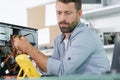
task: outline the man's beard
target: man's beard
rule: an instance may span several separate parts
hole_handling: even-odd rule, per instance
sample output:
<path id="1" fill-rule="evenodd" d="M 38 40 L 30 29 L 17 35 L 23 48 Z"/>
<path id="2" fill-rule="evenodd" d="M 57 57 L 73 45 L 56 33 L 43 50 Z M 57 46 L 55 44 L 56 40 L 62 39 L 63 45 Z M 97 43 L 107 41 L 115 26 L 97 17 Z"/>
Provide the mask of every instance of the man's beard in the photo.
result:
<path id="1" fill-rule="evenodd" d="M 77 25 L 78 23 L 77 19 L 76 21 L 75 21 L 71 23 L 65 22 L 66 21 L 59 22 L 59 25 L 61 32 L 66 33 L 71 33 Z M 66 27 L 61 27 L 60 24 L 65 24 L 69 26 Z"/>

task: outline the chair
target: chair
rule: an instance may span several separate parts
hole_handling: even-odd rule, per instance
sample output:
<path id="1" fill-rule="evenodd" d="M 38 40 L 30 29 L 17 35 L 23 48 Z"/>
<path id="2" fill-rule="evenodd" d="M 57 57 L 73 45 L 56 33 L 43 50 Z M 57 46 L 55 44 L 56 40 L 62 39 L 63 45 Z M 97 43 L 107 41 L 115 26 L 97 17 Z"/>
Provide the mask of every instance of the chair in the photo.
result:
<path id="1" fill-rule="evenodd" d="M 111 68 L 112 73 L 113 71 L 117 73 L 120 73 L 120 34 L 118 32 L 115 37 L 115 38 L 114 42 L 115 40 L 114 45 L 113 54 Z"/>

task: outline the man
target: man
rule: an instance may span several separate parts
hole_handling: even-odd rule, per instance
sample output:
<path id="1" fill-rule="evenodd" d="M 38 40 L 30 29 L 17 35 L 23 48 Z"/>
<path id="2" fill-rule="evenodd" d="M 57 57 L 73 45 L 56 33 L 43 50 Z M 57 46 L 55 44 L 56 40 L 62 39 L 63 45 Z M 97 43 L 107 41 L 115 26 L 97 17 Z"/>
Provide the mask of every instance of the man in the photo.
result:
<path id="1" fill-rule="evenodd" d="M 109 61 L 108 60 L 100 40 L 96 32 L 92 29 L 88 27 L 84 24 L 80 22 L 80 18 L 82 14 L 81 7 L 81 1 L 79 0 L 57 0 L 56 3 L 56 10 L 58 23 L 62 34 L 55 39 L 54 46 L 54 51 L 52 57 L 48 57 L 43 54 L 39 51 L 34 48 L 25 37 L 17 38 L 19 37 L 14 38 L 14 46 L 18 49 L 28 54 L 34 59 L 36 63 L 42 71 L 50 75 L 60 75 L 58 76 L 67 75 L 78 75 L 78 74 L 82 75 L 101 74 L 106 71 L 110 69 Z"/>

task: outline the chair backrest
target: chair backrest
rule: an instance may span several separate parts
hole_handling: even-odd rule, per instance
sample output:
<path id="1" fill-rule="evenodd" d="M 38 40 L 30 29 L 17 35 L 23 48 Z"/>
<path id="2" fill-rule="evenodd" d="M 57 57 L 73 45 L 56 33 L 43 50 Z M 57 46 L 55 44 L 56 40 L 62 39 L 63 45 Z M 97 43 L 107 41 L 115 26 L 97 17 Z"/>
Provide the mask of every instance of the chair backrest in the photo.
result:
<path id="1" fill-rule="evenodd" d="M 115 41 L 114 45 L 113 54 L 111 67 L 111 71 L 117 71 L 115 72 L 120 73 L 120 34 L 118 32 L 115 37 Z"/>
<path id="2" fill-rule="evenodd" d="M 1 65 L 0 67 L 0 78 L 1 76 Z M 0 58 L 0 65 L 1 63 L 1 56 Z"/>

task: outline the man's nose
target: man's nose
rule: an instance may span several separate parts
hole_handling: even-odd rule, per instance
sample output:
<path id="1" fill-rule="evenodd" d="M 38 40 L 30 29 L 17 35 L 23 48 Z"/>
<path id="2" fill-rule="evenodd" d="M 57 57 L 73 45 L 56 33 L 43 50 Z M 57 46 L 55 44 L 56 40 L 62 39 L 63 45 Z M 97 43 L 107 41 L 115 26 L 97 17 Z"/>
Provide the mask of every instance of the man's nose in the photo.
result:
<path id="1" fill-rule="evenodd" d="M 61 21 L 65 21 L 66 20 L 66 16 L 63 12 L 63 14 L 61 14 L 60 19 Z"/>

